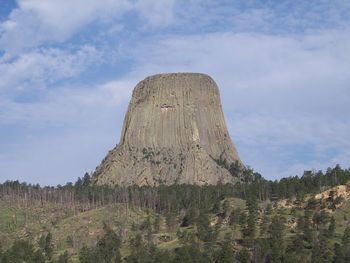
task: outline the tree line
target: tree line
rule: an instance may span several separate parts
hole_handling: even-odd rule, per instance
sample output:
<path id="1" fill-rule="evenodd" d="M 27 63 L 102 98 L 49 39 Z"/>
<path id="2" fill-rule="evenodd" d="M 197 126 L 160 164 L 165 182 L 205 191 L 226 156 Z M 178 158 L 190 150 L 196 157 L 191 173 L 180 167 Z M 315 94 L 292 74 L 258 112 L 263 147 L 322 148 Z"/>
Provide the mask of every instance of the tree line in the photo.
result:
<path id="1" fill-rule="evenodd" d="M 75 183 L 68 183 L 63 186 L 59 185 L 55 187 L 51 186 L 42 187 L 38 185 L 34 185 L 15 181 L 6 181 L 0 185 L 0 199 L 5 200 L 26 206 L 48 203 L 53 203 L 62 205 L 68 208 L 83 211 L 107 205 L 116 204 L 124 204 L 128 206 L 151 209 L 158 213 L 176 213 L 182 210 L 187 210 L 192 207 L 200 209 L 206 209 L 211 207 L 215 204 L 228 197 L 235 197 L 246 199 L 248 195 L 253 195 L 260 201 L 264 201 L 269 200 L 273 201 L 285 198 L 293 198 L 302 200 L 306 194 L 315 193 L 319 192 L 340 184 L 344 184 L 350 180 L 350 169 L 343 169 L 338 165 L 333 168 L 328 168 L 326 172 L 318 171 L 305 171 L 301 177 L 295 176 L 285 178 L 273 181 L 264 179 L 261 175 L 248 168 L 244 170 L 245 177 L 253 178 L 250 183 L 239 182 L 234 185 L 229 184 L 207 185 L 202 186 L 192 185 L 161 185 L 157 187 L 144 186 L 140 187 L 136 186 L 125 187 L 117 186 L 100 186 L 93 184 L 90 175 L 86 173 L 83 177 L 78 179 Z"/>

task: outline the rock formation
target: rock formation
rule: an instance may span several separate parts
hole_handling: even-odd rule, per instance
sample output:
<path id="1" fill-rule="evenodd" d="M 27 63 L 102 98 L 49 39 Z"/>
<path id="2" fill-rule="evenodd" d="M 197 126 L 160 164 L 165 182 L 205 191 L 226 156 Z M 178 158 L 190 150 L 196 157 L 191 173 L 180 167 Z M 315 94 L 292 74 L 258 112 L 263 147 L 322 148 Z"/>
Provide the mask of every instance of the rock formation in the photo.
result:
<path id="1" fill-rule="evenodd" d="M 228 133 L 221 106 L 218 88 L 212 78 L 207 75 L 195 73 L 171 73 L 151 76 L 138 83 L 134 90 L 123 125 L 120 143 L 112 150 L 108 154 L 94 173 L 93 177 L 96 184 L 121 185 L 144 185 L 175 184 L 205 184 L 232 183 L 240 180 L 240 173 L 232 174 L 232 167 L 243 167 Z"/>

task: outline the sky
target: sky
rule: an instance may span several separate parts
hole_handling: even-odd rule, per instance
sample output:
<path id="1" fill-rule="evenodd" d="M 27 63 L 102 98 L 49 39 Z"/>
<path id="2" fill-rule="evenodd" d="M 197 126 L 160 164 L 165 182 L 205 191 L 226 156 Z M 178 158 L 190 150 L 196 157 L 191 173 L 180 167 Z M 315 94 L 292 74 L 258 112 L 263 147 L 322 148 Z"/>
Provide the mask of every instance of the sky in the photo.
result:
<path id="1" fill-rule="evenodd" d="M 219 85 L 224 113 L 231 137 L 244 163 L 268 179 L 275 179 L 302 174 L 304 170 L 323 170 L 338 164 L 347 169 L 350 165 L 350 1 L 336 0 L 219 0 L 37 0 L 0 0 L 0 182 L 16 180 L 45 185 L 65 184 L 93 171 L 109 150 L 118 143 L 125 112 L 135 85 L 149 75 L 167 72 L 199 72 L 209 74 Z"/>

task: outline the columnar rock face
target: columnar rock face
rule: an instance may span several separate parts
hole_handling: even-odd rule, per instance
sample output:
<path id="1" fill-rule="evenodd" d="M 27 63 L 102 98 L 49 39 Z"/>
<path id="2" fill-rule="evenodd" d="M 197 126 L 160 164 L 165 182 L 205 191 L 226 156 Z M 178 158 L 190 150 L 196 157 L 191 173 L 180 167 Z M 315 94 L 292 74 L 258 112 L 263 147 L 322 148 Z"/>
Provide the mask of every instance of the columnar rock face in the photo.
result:
<path id="1" fill-rule="evenodd" d="M 161 74 L 148 77 L 142 81 L 135 87 L 124 122 L 120 142 L 114 149 L 110 151 L 95 172 L 93 177 L 96 184 L 123 185 L 135 185 L 183 184 L 205 184 L 232 183 L 241 179 L 239 173 L 232 175 L 229 170 L 229 165 L 235 163 L 238 167 L 243 167 L 228 133 L 221 106 L 218 88 L 212 78 L 207 75 L 194 73 L 174 73 L 172 74 Z"/>

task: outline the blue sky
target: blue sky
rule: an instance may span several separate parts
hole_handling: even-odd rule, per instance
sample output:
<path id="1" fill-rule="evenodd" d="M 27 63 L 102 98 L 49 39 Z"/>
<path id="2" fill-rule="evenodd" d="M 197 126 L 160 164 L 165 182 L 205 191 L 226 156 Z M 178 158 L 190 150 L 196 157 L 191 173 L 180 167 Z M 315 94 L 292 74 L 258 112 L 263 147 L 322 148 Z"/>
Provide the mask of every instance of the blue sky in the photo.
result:
<path id="1" fill-rule="evenodd" d="M 16 180 L 53 185 L 75 180 L 86 172 L 92 172 L 106 154 L 119 140 L 121 126 L 133 87 L 148 75 L 163 72 L 202 72 L 211 75 L 219 85 L 225 115 L 230 134 L 239 151 L 242 160 L 269 179 L 298 174 L 311 169 L 325 169 L 338 163 L 345 167 L 350 165 L 350 1 L 295 1 L 257 1 L 251 0 L 231 1 L 188 0 L 184 1 L 166 0 L 159 1 L 141 0 L 0 0 L 0 181 Z"/>

